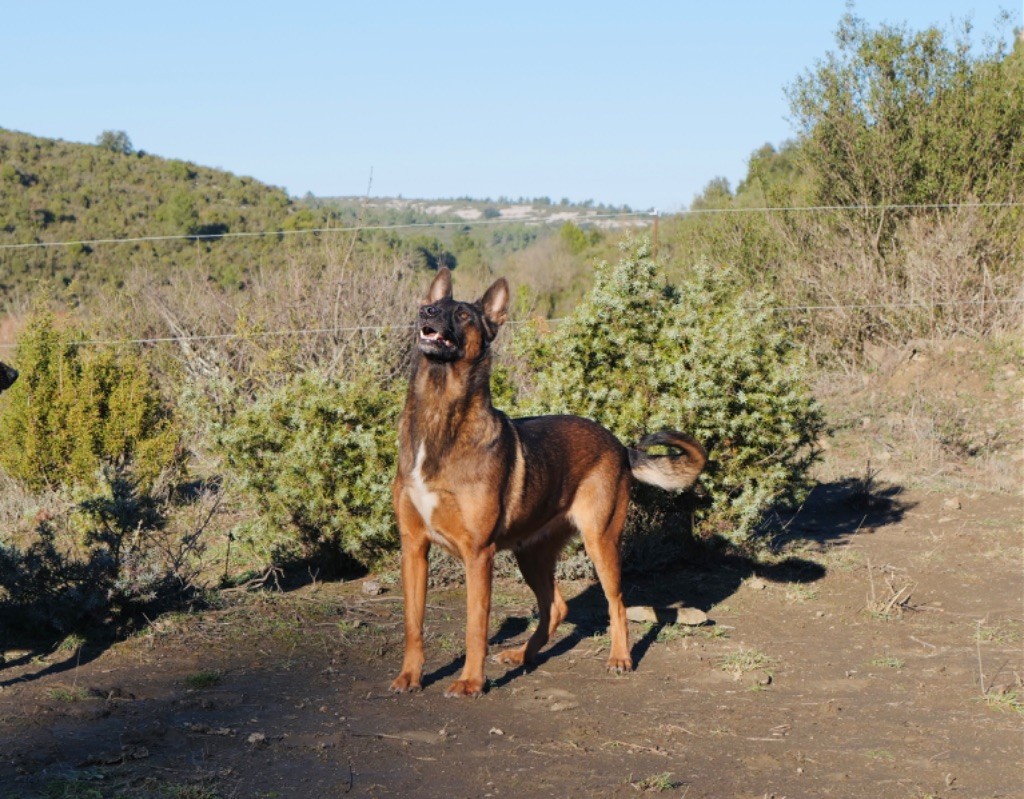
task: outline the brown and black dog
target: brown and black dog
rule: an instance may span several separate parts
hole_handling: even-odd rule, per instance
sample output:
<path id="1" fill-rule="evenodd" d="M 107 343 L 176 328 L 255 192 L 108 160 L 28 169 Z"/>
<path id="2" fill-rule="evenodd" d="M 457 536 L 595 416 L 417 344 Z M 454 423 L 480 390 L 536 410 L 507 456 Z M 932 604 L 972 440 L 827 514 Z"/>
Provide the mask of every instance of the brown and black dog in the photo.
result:
<path id="1" fill-rule="evenodd" d="M 490 390 L 491 344 L 508 315 L 509 287 L 499 278 L 476 303 L 454 301 L 449 270 L 439 270 L 418 312 L 416 360 L 399 429 L 400 455 L 392 494 L 401 537 L 401 569 L 405 608 L 405 650 L 401 671 L 390 687 L 395 693 L 421 689 L 423 662 L 423 628 L 429 548 L 435 542 L 463 561 L 466 570 L 467 604 L 466 659 L 462 675 L 446 690 L 446 696 L 477 696 L 483 692 L 494 556 L 498 550 L 511 549 L 538 602 L 539 624 L 525 645 L 500 652 L 498 661 L 515 666 L 533 660 L 566 615 L 567 607 L 554 581 L 557 555 L 573 533 L 580 532 L 609 604 L 611 641 L 608 669 L 619 673 L 632 669 L 620 576 L 619 540 L 625 522 L 632 478 L 668 489 L 690 488 L 706 464 L 706 451 L 688 435 L 667 431 L 645 437 L 635 449 L 627 449 L 609 431 L 591 420 L 573 416 L 546 416 L 511 420 L 492 406 Z M 643 450 L 656 444 L 677 448 L 681 454 L 650 456 Z"/>
<path id="2" fill-rule="evenodd" d="M 2 393 L 11 387 L 17 379 L 19 374 L 18 371 L 4 363 L 0 361 L 0 393 Z"/>

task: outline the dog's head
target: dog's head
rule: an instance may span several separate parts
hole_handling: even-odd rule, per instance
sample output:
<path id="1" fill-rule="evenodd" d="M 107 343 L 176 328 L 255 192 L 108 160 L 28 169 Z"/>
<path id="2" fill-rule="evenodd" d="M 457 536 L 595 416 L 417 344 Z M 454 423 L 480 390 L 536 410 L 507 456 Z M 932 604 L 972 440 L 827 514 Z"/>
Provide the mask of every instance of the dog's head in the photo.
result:
<path id="1" fill-rule="evenodd" d="M 12 386 L 18 377 L 18 371 L 0 361 L 0 394 Z"/>
<path id="2" fill-rule="evenodd" d="M 498 279 L 478 301 L 471 303 L 457 301 L 452 298 L 451 274 L 449 268 L 442 268 L 438 272 L 420 306 L 417 324 L 417 337 L 418 349 L 427 359 L 438 362 L 475 361 L 486 352 L 501 326 L 507 319 L 509 288 L 505 278 Z"/>

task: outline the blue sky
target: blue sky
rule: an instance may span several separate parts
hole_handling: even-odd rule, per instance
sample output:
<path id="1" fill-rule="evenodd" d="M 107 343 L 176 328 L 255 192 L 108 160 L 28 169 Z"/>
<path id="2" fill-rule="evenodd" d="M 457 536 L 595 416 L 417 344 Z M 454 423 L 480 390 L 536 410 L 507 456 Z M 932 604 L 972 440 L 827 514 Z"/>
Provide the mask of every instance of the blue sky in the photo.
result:
<path id="1" fill-rule="evenodd" d="M 677 211 L 714 176 L 726 176 L 733 185 L 744 175 L 747 156 L 765 141 L 777 143 L 792 135 L 783 88 L 833 47 L 833 31 L 846 6 L 843 0 L 786 3 L 626 2 L 361 2 L 247 3 L 185 0 L 175 3 L 37 2 L 7 3 L 0 59 L 0 127 L 91 144 L 102 130 L 125 130 L 139 150 L 226 169 L 284 187 L 293 195 L 361 195 L 373 169 L 373 196 L 438 197 L 548 196 Z M 870 22 L 906 22 L 915 29 L 970 16 L 978 34 L 992 33 L 1001 7 L 1020 25 L 1021 5 L 987 0 L 860 0 L 853 11 Z"/>

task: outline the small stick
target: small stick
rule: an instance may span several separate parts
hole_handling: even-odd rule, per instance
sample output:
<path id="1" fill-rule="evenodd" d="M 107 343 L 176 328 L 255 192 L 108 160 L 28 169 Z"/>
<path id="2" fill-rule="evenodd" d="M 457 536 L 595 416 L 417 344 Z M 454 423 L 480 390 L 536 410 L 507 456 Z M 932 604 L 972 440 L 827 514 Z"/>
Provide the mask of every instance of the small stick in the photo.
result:
<path id="1" fill-rule="evenodd" d="M 610 739 L 603 745 L 615 744 L 645 751 L 661 756 L 666 757 L 670 754 L 666 751 L 655 748 L 620 740 Z"/>
<path id="2" fill-rule="evenodd" d="M 979 619 L 976 623 L 976 644 L 979 672 L 979 676 L 981 695 L 985 696 L 986 692 L 985 688 L 980 643 L 980 631 L 982 622 Z"/>

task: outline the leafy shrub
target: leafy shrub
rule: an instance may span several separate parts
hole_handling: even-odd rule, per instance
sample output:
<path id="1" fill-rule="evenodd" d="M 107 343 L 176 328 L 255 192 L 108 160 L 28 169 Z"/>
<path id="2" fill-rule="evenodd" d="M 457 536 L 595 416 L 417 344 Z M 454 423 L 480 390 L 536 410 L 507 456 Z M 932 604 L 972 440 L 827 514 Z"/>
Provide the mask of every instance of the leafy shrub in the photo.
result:
<path id="1" fill-rule="evenodd" d="M 691 433 L 707 447 L 711 459 L 700 482 L 708 499 L 697 512 L 697 532 L 704 536 L 721 535 L 735 543 L 748 542 L 768 508 L 777 503 L 796 500 L 809 485 L 808 469 L 818 453 L 814 444 L 825 429 L 822 414 L 806 386 L 804 361 L 775 319 L 769 294 L 742 289 L 738 276 L 730 269 L 697 264 L 677 287 L 662 282 L 648 242 L 625 242 L 619 263 L 597 265 L 594 288 L 569 318 L 548 336 L 528 329 L 517 346 L 535 370 L 533 386 L 520 394 L 519 407 L 529 413 L 571 413 L 597 419 L 626 443 L 634 442 L 645 433 L 669 427 Z M 665 492 L 644 490 L 636 495 L 645 510 L 680 510 Z"/>
<path id="2" fill-rule="evenodd" d="M 0 408 L 0 438 L 6 443 L 0 450 L 0 468 L 33 490 L 66 486 L 98 487 L 103 468 L 111 468 L 128 477 L 144 495 L 153 492 L 162 476 L 181 476 L 183 457 L 172 411 L 164 401 L 144 359 L 131 351 L 76 346 L 72 333 L 58 329 L 52 316 L 43 312 L 32 317 L 18 341 L 15 362 L 21 374 Z"/>
<path id="3" fill-rule="evenodd" d="M 398 544 L 391 504 L 391 482 L 396 460 L 396 425 L 402 397 L 393 385 L 381 385 L 371 373 L 344 384 L 335 383 L 314 371 L 297 376 L 281 387 L 267 391 L 249 408 L 239 414 L 218 437 L 233 477 L 259 510 L 259 522 L 242 531 L 242 538 L 252 547 L 263 547 L 278 559 L 297 555 L 317 559 L 336 570 L 345 567 L 342 555 L 367 566 Z"/>

